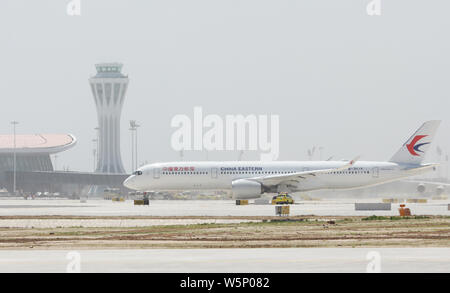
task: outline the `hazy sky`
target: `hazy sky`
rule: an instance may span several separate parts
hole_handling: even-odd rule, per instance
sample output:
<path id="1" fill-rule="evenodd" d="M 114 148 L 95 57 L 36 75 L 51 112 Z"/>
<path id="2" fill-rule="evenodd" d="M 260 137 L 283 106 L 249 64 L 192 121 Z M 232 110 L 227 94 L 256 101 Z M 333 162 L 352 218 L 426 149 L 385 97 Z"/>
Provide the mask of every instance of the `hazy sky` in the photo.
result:
<path id="1" fill-rule="evenodd" d="M 87 78 L 95 74 L 95 62 L 122 62 L 130 83 L 122 114 L 122 159 L 128 172 L 131 164 L 131 141 L 127 122 L 133 118 L 142 125 L 139 131 L 139 160 L 148 162 L 178 160 L 180 155 L 170 147 L 170 138 L 175 129 L 170 127 L 171 118 L 177 114 L 193 115 L 193 106 L 202 106 L 205 114 L 276 114 L 280 116 L 280 160 L 307 160 L 307 149 L 315 145 L 324 147 L 324 157 L 351 158 L 360 154 L 364 160 L 388 160 L 422 122 L 429 119 L 443 119 L 436 141 L 445 150 L 450 152 L 450 16 L 450 1 L 381 0 L 382 16 L 367 16 L 366 6 L 371 0 L 161 0 L 157 1 L 81 0 L 81 16 L 67 16 L 65 7 L 71 0 L 1 0 L 0 5 L 0 90 L 1 98 L 0 133 L 12 133 L 11 120 L 19 120 L 18 133 L 73 133 L 78 139 L 77 146 L 59 155 L 57 167 L 70 166 L 70 170 L 91 171 L 93 164 L 92 147 L 98 118 Z M 236 159 L 239 152 L 209 153 L 209 159 Z M 205 152 L 185 152 L 185 160 L 205 159 Z M 244 159 L 259 159 L 258 152 L 245 154 Z"/>

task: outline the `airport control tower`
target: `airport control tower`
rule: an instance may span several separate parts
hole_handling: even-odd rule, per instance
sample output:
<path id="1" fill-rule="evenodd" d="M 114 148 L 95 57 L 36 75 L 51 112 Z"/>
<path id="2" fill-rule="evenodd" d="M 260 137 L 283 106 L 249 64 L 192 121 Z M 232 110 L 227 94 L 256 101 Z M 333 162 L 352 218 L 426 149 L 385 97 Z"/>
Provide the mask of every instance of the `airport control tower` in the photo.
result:
<path id="1" fill-rule="evenodd" d="M 90 86 L 95 100 L 98 116 L 98 140 L 99 144 L 98 157 L 96 172 L 105 173 L 125 173 L 122 162 L 120 148 L 120 122 L 121 112 L 129 79 L 121 73 L 122 64 L 118 63 L 102 63 L 96 65 L 97 74 L 89 79 Z"/>

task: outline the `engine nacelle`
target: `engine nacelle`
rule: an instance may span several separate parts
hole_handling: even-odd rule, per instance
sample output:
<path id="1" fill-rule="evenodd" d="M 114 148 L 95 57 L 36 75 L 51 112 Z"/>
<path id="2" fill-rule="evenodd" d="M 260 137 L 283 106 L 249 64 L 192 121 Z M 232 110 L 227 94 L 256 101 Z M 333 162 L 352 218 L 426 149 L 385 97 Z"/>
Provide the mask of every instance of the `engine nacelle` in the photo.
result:
<path id="1" fill-rule="evenodd" d="M 232 182 L 232 191 L 235 199 L 248 199 L 259 198 L 262 194 L 263 192 L 263 188 L 261 184 L 257 182 L 249 180 L 244 179 L 240 179 Z"/>
<path id="2" fill-rule="evenodd" d="M 445 187 L 441 185 L 439 185 L 436 189 L 436 194 L 438 195 L 442 195 L 444 193 L 445 189 Z"/>
<path id="3" fill-rule="evenodd" d="M 426 189 L 425 185 L 422 183 L 417 186 L 417 191 L 420 193 L 424 193 Z"/>

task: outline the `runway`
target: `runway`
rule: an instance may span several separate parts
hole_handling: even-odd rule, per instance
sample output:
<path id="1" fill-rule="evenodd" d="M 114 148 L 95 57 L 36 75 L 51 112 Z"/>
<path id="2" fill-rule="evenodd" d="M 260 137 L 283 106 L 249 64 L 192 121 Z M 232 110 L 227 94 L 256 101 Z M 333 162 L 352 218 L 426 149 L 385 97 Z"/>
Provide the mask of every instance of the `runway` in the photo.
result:
<path id="1" fill-rule="evenodd" d="M 0 199 L 0 227 L 3 239 L 0 254 L 0 272 L 72 272 L 74 261 L 79 261 L 79 272 L 208 273 L 212 272 L 249 273 L 310 272 L 450 272 L 450 248 L 445 244 L 448 239 L 447 218 L 404 221 L 363 221 L 359 218 L 347 220 L 346 216 L 398 216 L 398 204 L 392 204 L 392 211 L 355 211 L 355 202 L 380 202 L 380 199 L 362 200 L 349 199 L 310 201 L 302 201 L 290 206 L 290 216 L 329 216 L 336 221 L 336 225 L 328 224 L 326 217 L 316 221 L 287 224 L 268 224 L 257 226 L 236 223 L 261 222 L 250 217 L 274 217 L 273 205 L 251 205 L 237 206 L 230 200 L 161 200 L 151 201 L 149 206 L 134 206 L 133 201 L 115 202 L 104 200 L 88 200 L 86 204 L 75 200 L 44 200 Z M 406 203 L 414 215 L 449 215 L 447 200 L 424 203 Z M 209 224 L 230 224 L 231 226 L 209 226 Z"/>
<path id="2" fill-rule="evenodd" d="M 60 250 L 48 250 L 30 251 L 16 250 L 0 251 L 0 272 L 54 272 L 58 273 L 71 272 L 77 269 L 81 272 L 128 272 L 171 273 L 262 273 L 297 272 L 347 272 L 364 273 L 368 272 L 441 273 L 450 273 L 450 248 L 294 248 L 284 249 L 169 249 L 133 250 L 80 250 L 72 252 Z M 74 261 L 80 261 L 75 266 Z"/>
<path id="3" fill-rule="evenodd" d="M 1 199 L 0 204 L 0 216 L 46 216 L 50 215 L 73 216 L 217 216 L 275 216 L 274 205 L 256 205 L 236 206 L 234 200 L 160 200 L 151 201 L 149 206 L 134 206 L 133 201 L 115 202 L 104 200 L 88 200 L 86 204 L 75 200 L 41 200 Z M 391 216 L 398 215 L 399 204 L 392 204 L 391 211 L 355 211 L 354 202 L 381 202 L 381 199 L 341 199 L 339 200 L 300 201 L 290 207 L 290 215 L 347 216 L 366 216 L 370 215 L 385 216 Z M 448 208 L 448 200 L 441 201 L 430 201 L 426 203 L 407 203 L 406 207 L 410 208 L 413 215 L 450 215 Z"/>

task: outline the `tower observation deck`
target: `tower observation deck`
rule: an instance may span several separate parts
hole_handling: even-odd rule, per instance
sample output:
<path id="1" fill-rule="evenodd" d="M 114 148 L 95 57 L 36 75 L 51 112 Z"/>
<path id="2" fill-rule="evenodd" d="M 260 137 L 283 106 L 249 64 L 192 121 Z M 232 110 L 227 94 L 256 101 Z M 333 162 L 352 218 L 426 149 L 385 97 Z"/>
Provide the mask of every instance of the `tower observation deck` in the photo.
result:
<path id="1" fill-rule="evenodd" d="M 118 63 L 102 63 L 96 65 L 97 74 L 89 79 L 89 81 L 96 105 L 98 116 L 98 123 L 99 131 L 98 135 L 99 143 L 98 158 L 96 172 L 103 173 L 125 173 L 122 162 L 120 148 L 120 122 L 121 112 L 129 80 L 127 76 L 121 73 L 122 68 L 122 64 Z"/>

